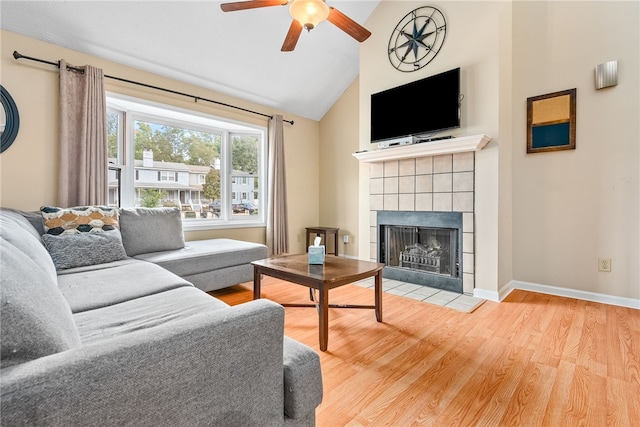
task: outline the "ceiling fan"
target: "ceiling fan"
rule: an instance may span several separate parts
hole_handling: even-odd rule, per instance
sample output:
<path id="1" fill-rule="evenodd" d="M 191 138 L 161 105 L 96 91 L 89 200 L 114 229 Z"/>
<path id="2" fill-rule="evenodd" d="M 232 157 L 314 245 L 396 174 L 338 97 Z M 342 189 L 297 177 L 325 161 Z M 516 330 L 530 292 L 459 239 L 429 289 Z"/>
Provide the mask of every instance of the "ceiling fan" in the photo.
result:
<path id="1" fill-rule="evenodd" d="M 293 19 L 280 51 L 293 51 L 301 34 L 303 27 L 309 31 L 317 26 L 321 21 L 327 20 L 360 42 L 365 41 L 371 34 L 369 31 L 335 8 L 328 6 L 324 0 L 248 0 L 221 4 L 221 9 L 226 12 L 266 7 L 282 5 L 283 6 L 289 4 L 289 12 Z"/>

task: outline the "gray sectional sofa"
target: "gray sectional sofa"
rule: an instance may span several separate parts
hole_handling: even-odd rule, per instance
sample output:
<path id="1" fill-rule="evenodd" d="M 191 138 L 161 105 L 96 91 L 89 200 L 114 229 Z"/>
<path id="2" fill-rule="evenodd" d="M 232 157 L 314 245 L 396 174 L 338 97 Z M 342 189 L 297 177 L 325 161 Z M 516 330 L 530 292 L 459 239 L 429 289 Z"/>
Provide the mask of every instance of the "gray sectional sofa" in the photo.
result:
<path id="1" fill-rule="evenodd" d="M 116 425 L 155 426 L 246 426 L 315 425 L 315 409 L 322 401 L 322 380 L 318 353 L 308 347 L 284 335 L 284 311 L 281 305 L 262 299 L 231 307 L 202 291 L 247 281 L 246 268 L 252 257 L 266 257 L 263 246 L 226 240 L 179 243 L 183 229 L 173 227 L 170 211 L 134 209 L 120 211 L 118 232 L 86 233 L 79 236 L 51 238 L 43 230 L 41 216 L 7 209 L 0 209 L 1 350 L 0 385 L 0 424 L 4 426 L 25 425 L 67 426 Z M 95 259 L 107 262 L 92 263 Z"/>

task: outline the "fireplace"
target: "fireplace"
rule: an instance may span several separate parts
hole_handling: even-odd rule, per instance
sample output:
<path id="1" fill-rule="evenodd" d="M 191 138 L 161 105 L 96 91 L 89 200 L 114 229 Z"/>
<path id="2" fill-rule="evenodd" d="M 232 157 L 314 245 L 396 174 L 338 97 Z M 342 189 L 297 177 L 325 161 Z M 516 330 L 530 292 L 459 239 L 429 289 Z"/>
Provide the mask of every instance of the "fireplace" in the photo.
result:
<path id="1" fill-rule="evenodd" d="M 428 143 L 416 144 L 381 150 L 353 153 L 358 160 L 369 165 L 369 259 L 373 261 L 380 260 L 379 245 L 378 214 L 382 212 L 437 213 L 456 213 L 462 216 L 462 228 L 458 230 L 458 249 L 459 253 L 458 272 L 462 280 L 463 294 L 473 295 L 476 285 L 475 193 L 476 181 L 476 151 L 481 150 L 491 139 L 483 134 Z M 409 224 L 385 221 L 381 224 L 398 225 L 423 226 L 422 221 Z M 432 282 L 438 281 L 438 274 L 430 274 L 428 286 L 441 286 Z M 388 278 L 395 267 L 389 267 L 385 273 Z M 406 282 L 423 283 L 417 277 Z M 435 225 L 444 228 L 458 228 L 458 226 Z M 447 289 L 455 289 L 458 293 L 459 285 L 453 288 L 446 285 Z"/>
<path id="2" fill-rule="evenodd" d="M 387 211 L 377 211 L 377 222 L 378 261 L 385 264 L 383 271 L 383 277 L 460 293 L 464 292 L 461 275 L 463 258 L 461 254 L 462 242 L 462 212 Z"/>

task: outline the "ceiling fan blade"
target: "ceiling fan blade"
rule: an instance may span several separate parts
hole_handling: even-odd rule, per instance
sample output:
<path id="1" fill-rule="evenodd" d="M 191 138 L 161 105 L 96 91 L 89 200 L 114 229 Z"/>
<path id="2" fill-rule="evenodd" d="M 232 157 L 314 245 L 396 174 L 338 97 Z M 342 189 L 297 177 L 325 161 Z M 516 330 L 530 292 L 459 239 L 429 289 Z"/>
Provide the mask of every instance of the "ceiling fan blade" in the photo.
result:
<path id="1" fill-rule="evenodd" d="M 290 51 L 294 50 L 303 28 L 301 24 L 297 20 L 293 19 L 292 22 L 281 49 L 282 52 Z"/>
<path id="2" fill-rule="evenodd" d="M 242 10 L 257 8 L 267 7 L 281 5 L 286 5 L 288 2 L 288 0 L 251 0 L 247 1 L 243 1 L 227 3 L 220 4 L 222 11 L 226 12 Z"/>
<path id="3" fill-rule="evenodd" d="M 360 42 L 364 41 L 372 34 L 368 30 L 335 8 L 330 7 L 330 12 L 327 20 Z"/>

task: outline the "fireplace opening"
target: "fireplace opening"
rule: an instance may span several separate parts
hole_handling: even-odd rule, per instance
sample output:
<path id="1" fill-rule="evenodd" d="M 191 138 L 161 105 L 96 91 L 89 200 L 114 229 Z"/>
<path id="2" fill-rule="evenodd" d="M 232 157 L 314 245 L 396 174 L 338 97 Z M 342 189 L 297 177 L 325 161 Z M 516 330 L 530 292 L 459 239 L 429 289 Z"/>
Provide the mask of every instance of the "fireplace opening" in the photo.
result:
<path id="1" fill-rule="evenodd" d="M 461 264 L 461 239 L 462 217 L 461 213 L 451 212 L 422 212 L 378 211 L 378 261 L 385 264 L 383 277 L 432 287 L 462 293 Z"/>
<path id="2" fill-rule="evenodd" d="M 395 226 L 385 226 L 385 243 L 381 250 L 388 266 L 421 271 L 458 278 L 459 272 L 456 246 L 457 240 L 457 230 L 453 229 Z"/>

